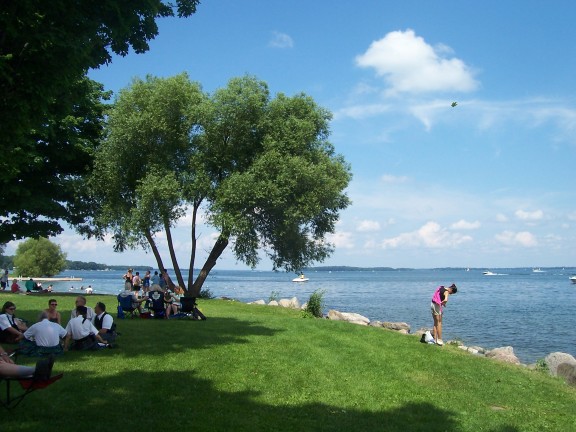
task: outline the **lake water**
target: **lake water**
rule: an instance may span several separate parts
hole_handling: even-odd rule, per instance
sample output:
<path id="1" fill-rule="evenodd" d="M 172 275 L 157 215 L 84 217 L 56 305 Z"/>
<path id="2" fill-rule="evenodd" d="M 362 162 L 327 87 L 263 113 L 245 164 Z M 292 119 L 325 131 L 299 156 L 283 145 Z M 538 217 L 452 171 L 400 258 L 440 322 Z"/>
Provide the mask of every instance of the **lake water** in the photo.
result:
<path id="1" fill-rule="evenodd" d="M 480 268 L 467 271 L 462 269 L 375 271 L 312 271 L 306 274 L 310 281 L 303 283 L 292 283 L 293 274 L 243 270 L 214 270 L 204 284 L 216 297 L 226 296 L 245 302 L 262 299 L 267 301 L 273 294 L 281 298 L 297 297 L 303 304 L 314 290 L 324 290 L 325 312 L 331 309 L 362 314 L 371 320 L 408 322 L 414 332 L 421 327 L 432 327 L 432 320 L 429 307 L 432 294 L 438 285 L 449 285 L 454 282 L 459 287 L 458 294 L 451 296 L 444 318 L 444 340 L 459 338 L 466 344 L 492 348 L 511 345 L 523 363 L 532 363 L 552 352 L 559 351 L 576 355 L 576 287 L 567 278 L 576 272 L 575 268 L 557 269 L 551 268 L 537 274 L 530 269 L 510 269 L 492 269 L 498 276 L 485 276 Z M 92 285 L 96 293 L 116 294 L 123 288 L 121 271 L 67 271 L 62 276 L 83 277 L 83 282 L 63 282 L 54 284 L 55 291 L 69 291 L 72 284 L 79 293 L 81 286 Z"/>

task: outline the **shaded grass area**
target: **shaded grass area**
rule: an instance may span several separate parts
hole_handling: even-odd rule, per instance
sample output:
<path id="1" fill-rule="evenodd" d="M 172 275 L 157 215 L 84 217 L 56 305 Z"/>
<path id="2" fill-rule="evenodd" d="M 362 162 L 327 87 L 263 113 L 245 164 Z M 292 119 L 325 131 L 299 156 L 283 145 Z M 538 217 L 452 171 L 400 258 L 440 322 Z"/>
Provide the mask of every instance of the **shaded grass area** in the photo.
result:
<path id="1" fill-rule="evenodd" d="M 54 372 L 65 372 L 64 378 L 49 388 L 32 394 L 8 416 L 3 411 L 1 429 L 9 431 L 74 430 L 93 423 L 103 430 L 123 427 L 143 430 L 181 428 L 200 431 L 372 431 L 485 431 L 576 430 L 576 392 L 560 381 L 542 373 L 475 357 L 449 346 L 442 348 L 419 343 L 418 339 L 383 330 L 324 320 L 302 319 L 297 311 L 214 300 L 200 302 L 208 321 L 117 319 L 120 333 L 118 349 L 89 353 L 67 353 L 57 359 Z M 47 302 L 47 297 L 3 295 L 0 301 L 11 300 L 18 305 L 17 315 L 32 320 Z M 59 308 L 66 323 L 75 296 L 61 296 Z M 104 300 L 110 312 L 116 309 L 114 297 L 90 296 L 89 306 Z M 34 360 L 21 357 L 18 362 L 32 364 Z"/>

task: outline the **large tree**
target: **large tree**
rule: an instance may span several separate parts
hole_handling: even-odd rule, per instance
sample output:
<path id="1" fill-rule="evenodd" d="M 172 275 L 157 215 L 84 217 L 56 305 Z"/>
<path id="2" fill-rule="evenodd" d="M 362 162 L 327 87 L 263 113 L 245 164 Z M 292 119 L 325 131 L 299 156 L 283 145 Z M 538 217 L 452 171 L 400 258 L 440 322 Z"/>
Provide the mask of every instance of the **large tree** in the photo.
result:
<path id="1" fill-rule="evenodd" d="M 14 265 L 18 274 L 31 277 L 46 276 L 53 276 L 59 273 L 66 268 L 66 254 L 62 252 L 60 246 L 52 242 L 46 238 L 41 237 L 37 239 L 29 239 L 19 244 L 14 257 Z"/>
<path id="2" fill-rule="evenodd" d="M 99 137 L 103 113 L 98 104 L 104 96 L 101 86 L 86 79 L 87 70 L 110 62 L 113 54 L 126 55 L 131 48 L 137 53 L 148 51 L 148 42 L 158 34 L 156 19 L 175 15 L 186 17 L 194 13 L 199 0 L 176 0 L 175 4 L 158 0 L 117 1 L 111 0 L 73 2 L 65 0 L 3 0 L 0 4 L 0 152 L 0 184 L 3 193 L 0 197 L 0 243 L 23 237 L 54 234 L 62 231 L 61 220 L 76 223 L 82 207 L 74 203 L 75 182 L 90 169 L 93 148 Z"/>
<path id="3" fill-rule="evenodd" d="M 95 215 L 81 231 L 102 236 L 107 230 L 113 233 L 117 250 L 142 246 L 153 251 L 160 268 L 165 267 L 157 245 L 159 231 L 164 233 L 178 282 L 190 295 L 197 295 L 209 273 L 230 243 L 237 259 L 254 267 L 259 262 L 261 250 L 271 259 L 275 269 L 298 270 L 314 261 L 322 261 L 334 250 L 324 237 L 334 231 L 339 212 L 350 204 L 344 191 L 351 177 L 349 166 L 328 141 L 330 113 L 304 94 L 290 97 L 280 94 L 271 99 L 266 83 L 249 76 L 232 79 L 227 86 L 210 95 L 203 93 L 198 84 L 191 82 L 186 74 L 164 79 L 149 77 L 145 80 L 135 80 L 130 87 L 122 91 L 109 115 L 107 139 L 97 153 L 94 173 L 90 183 Z M 191 213 L 191 251 L 186 285 L 174 252 L 171 229 L 188 208 Z M 197 254 L 197 225 L 201 215 L 220 233 L 198 275 L 193 275 Z"/>

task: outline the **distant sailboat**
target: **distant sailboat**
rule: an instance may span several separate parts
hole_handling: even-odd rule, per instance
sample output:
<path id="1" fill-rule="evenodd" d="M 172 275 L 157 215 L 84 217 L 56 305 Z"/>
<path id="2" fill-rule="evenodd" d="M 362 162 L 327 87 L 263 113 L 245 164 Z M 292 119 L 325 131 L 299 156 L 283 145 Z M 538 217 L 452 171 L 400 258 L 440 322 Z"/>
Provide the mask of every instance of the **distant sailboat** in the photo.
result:
<path id="1" fill-rule="evenodd" d="M 532 271 L 534 273 L 544 273 L 545 271 L 546 270 L 541 270 L 541 268 L 533 268 Z"/>

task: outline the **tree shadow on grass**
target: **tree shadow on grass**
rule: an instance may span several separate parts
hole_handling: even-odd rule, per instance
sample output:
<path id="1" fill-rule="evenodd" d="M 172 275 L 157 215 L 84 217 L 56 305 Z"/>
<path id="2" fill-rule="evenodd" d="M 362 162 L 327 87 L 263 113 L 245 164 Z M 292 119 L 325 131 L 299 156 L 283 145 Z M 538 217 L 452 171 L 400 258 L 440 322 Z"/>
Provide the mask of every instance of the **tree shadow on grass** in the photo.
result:
<path id="1" fill-rule="evenodd" d="M 216 389 L 211 382 L 197 377 L 193 371 L 165 373 L 135 371 L 122 374 L 116 378 L 104 377 L 95 373 L 68 372 L 63 380 L 47 389 L 32 395 L 4 422 L 2 430 L 33 432 L 40 430 L 74 431 L 97 425 L 99 430 L 113 430 L 123 426 L 131 430 L 168 430 L 172 429 L 200 431 L 388 431 L 394 432 L 417 431 L 456 431 L 461 429 L 454 418 L 455 413 L 429 403 L 410 403 L 394 408 L 375 412 L 331 405 L 316 401 L 300 404 L 271 405 L 262 401 L 269 396 L 253 391 L 224 391 Z M 293 393 L 298 393 L 300 389 L 295 388 Z"/>

